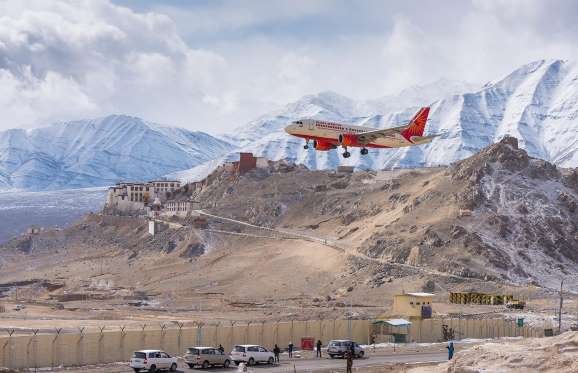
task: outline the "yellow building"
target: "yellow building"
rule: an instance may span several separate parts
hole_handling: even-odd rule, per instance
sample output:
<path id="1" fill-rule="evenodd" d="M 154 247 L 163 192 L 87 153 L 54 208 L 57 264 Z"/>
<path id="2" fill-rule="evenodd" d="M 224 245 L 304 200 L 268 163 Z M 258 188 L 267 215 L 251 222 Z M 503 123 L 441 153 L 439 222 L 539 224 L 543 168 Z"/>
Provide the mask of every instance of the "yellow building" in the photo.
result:
<path id="1" fill-rule="evenodd" d="M 396 315 L 419 318 L 431 318 L 432 314 L 432 303 L 434 294 L 430 293 L 414 292 L 416 293 L 407 293 L 394 295 L 392 314 Z"/>

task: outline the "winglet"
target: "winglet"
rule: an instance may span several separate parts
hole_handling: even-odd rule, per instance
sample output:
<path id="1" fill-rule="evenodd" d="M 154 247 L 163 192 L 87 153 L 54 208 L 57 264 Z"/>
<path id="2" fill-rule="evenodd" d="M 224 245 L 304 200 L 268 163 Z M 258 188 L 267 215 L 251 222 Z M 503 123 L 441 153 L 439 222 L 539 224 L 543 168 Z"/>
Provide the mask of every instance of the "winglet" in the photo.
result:
<path id="1" fill-rule="evenodd" d="M 423 135 L 428 117 L 430 108 L 428 107 L 422 107 L 414 116 L 411 120 L 407 127 L 401 134 L 410 142 L 412 136 L 423 136 Z"/>

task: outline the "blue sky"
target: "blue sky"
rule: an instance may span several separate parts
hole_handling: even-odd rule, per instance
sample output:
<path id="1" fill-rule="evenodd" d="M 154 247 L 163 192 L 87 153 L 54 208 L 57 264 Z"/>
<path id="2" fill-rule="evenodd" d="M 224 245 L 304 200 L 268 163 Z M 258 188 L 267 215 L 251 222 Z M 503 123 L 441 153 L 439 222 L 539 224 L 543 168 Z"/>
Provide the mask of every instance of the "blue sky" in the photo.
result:
<path id="1" fill-rule="evenodd" d="M 44 125 L 52 121 L 84 118 L 116 113 L 136 115 L 157 122 L 213 132 L 227 131 L 304 95 L 329 90 L 357 99 L 375 98 L 396 93 L 409 86 L 426 84 L 442 78 L 482 84 L 499 78 L 521 65 L 537 59 L 549 58 L 576 59 L 578 34 L 578 1 L 549 1 L 531 0 L 363 1 L 299 0 L 295 1 L 249 0 L 244 1 L 60 0 L 0 0 L 0 109 L 3 113 L 0 129 Z"/>

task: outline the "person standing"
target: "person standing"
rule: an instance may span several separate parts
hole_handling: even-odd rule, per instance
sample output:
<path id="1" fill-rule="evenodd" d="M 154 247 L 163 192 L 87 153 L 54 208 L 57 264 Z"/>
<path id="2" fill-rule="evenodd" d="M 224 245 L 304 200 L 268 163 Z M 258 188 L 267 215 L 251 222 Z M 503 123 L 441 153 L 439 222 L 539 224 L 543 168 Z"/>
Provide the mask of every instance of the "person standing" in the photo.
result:
<path id="1" fill-rule="evenodd" d="M 223 346 L 220 344 L 219 345 L 218 350 L 223 354 L 224 354 L 224 350 L 225 351 Z"/>
<path id="2" fill-rule="evenodd" d="M 279 363 L 279 358 L 281 350 L 277 344 L 275 344 L 273 351 L 275 358 L 275 362 L 278 363 Z"/>
<path id="3" fill-rule="evenodd" d="M 448 360 L 451 360 L 453 358 L 454 352 L 454 346 L 453 342 L 450 341 L 447 347 L 446 347 L 448 350 Z"/>
<path id="4" fill-rule="evenodd" d="M 352 373 L 353 357 L 353 353 L 352 355 L 351 351 L 347 351 L 349 352 L 346 352 L 346 373 Z"/>
<path id="5" fill-rule="evenodd" d="M 289 358 L 292 358 L 293 356 L 293 350 L 294 346 L 292 342 L 290 342 L 288 346 L 288 352 Z"/>
<path id="6" fill-rule="evenodd" d="M 318 340 L 316 346 L 316 357 L 320 358 L 322 357 L 321 352 L 322 343 L 321 340 Z"/>

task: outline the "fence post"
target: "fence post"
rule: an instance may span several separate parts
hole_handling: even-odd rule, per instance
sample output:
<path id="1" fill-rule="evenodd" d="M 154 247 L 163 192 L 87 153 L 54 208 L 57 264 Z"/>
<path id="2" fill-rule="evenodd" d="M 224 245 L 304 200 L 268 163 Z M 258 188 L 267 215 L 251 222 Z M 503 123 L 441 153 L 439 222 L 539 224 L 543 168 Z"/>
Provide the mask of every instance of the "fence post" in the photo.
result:
<path id="1" fill-rule="evenodd" d="M 98 363 L 103 363 L 104 356 L 103 351 L 103 340 L 104 336 L 103 332 L 106 326 L 99 326 L 99 330 L 98 349 Z"/>
<path id="2" fill-rule="evenodd" d="M 245 331 L 244 341 L 246 345 L 247 343 L 248 345 L 248 339 L 249 329 L 252 322 L 250 321 L 248 321 Z"/>
<path id="3" fill-rule="evenodd" d="M 264 339 L 265 325 L 266 321 L 261 321 L 260 339 L 260 344 L 263 345 L 264 345 Z"/>
<path id="4" fill-rule="evenodd" d="M 276 321 L 275 334 L 275 344 L 279 344 L 279 325 L 280 321 Z"/>
<path id="5" fill-rule="evenodd" d="M 29 368 L 35 368 L 35 370 L 38 368 L 37 363 L 37 346 L 38 344 L 37 339 L 37 335 L 39 331 L 39 329 L 34 329 L 32 330 L 33 336 L 28 342 L 27 347 L 27 363 Z M 34 357 L 33 358 L 33 364 L 31 364 L 31 356 L 30 358 L 31 353 Z M 31 351 L 31 345 L 32 347 L 32 354 Z"/>
<path id="6" fill-rule="evenodd" d="M 214 332 L 214 345 L 216 346 L 223 343 L 221 343 L 219 342 L 218 337 L 218 329 L 220 325 L 220 322 L 218 322 L 214 324 L 215 329 Z"/>
<path id="7" fill-rule="evenodd" d="M 119 349 L 120 347 L 120 359 L 122 360 L 126 360 L 125 351 L 125 345 L 124 347 L 125 342 L 126 330 L 125 332 L 126 326 L 122 325 L 124 326 L 120 326 L 120 341 L 119 339 L 120 344 Z"/>
<path id="8" fill-rule="evenodd" d="M 52 341 L 51 348 L 51 367 L 55 367 L 55 360 L 58 359 L 54 356 L 59 354 L 58 353 L 56 346 L 56 343 L 60 334 L 62 330 L 62 328 L 57 328 L 56 330 L 55 328 L 56 334 Z"/>
<path id="9" fill-rule="evenodd" d="M 146 324 L 142 324 L 141 327 L 141 349 L 145 349 L 147 347 L 146 344 L 146 331 L 145 333 Z"/>
<path id="10" fill-rule="evenodd" d="M 4 343 L 3 348 L 4 351 L 6 351 L 6 347 L 8 349 L 6 367 L 8 368 L 12 368 L 13 366 L 12 357 L 13 351 L 12 335 L 14 334 L 15 330 L 16 329 L 9 329 L 11 330 L 7 330 L 8 336 L 9 334 L 8 340 Z"/>
<path id="11" fill-rule="evenodd" d="M 161 332 L 160 337 L 161 341 L 160 339 L 161 350 L 165 350 L 165 344 L 166 326 L 167 328 L 166 324 L 162 323 L 160 323 Z"/>
<path id="12" fill-rule="evenodd" d="M 332 335 L 332 339 L 336 339 L 335 333 L 336 327 L 336 319 L 333 319 L 333 326 Z"/>
<path id="13" fill-rule="evenodd" d="M 182 322 L 177 322 L 178 330 L 177 340 L 178 350 L 179 352 L 183 350 L 182 347 L 182 329 L 184 325 L 184 323 Z"/>
<path id="14" fill-rule="evenodd" d="M 231 348 L 235 347 L 234 346 L 234 330 L 235 330 L 234 326 L 236 322 L 235 321 L 231 321 Z"/>
<path id="15" fill-rule="evenodd" d="M 80 366 L 86 365 L 84 363 L 84 342 L 83 344 L 84 339 L 84 335 L 85 327 L 80 327 L 78 328 L 79 332 L 79 337 L 77 340 L 77 364 Z"/>
<path id="16" fill-rule="evenodd" d="M 202 346 L 203 344 L 203 329 L 204 323 L 202 322 L 197 322 L 197 344 L 198 346 Z"/>

